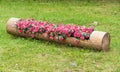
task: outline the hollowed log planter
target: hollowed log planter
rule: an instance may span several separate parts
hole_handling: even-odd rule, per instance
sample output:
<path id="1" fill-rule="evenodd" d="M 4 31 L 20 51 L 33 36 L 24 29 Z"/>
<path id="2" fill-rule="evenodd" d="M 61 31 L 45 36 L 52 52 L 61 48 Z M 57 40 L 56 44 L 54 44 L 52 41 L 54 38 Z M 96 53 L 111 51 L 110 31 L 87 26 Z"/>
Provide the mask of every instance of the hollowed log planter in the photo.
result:
<path id="1" fill-rule="evenodd" d="M 109 49 L 110 42 L 110 38 L 109 33 L 105 32 L 97 31 L 93 31 L 90 36 L 89 40 L 81 40 L 80 39 L 79 44 L 75 44 L 74 41 L 75 43 L 76 38 L 72 37 L 67 37 L 64 41 L 60 41 L 56 39 L 52 40 L 50 39 L 46 36 L 46 33 L 40 34 L 39 33 L 35 35 L 35 38 L 38 39 L 48 40 L 62 43 L 69 44 L 76 46 L 84 47 L 89 48 L 93 48 L 99 50 L 108 51 Z M 17 22 L 21 19 L 19 18 L 10 18 L 7 23 L 6 29 L 9 34 L 20 36 L 25 37 L 30 37 L 31 35 L 31 33 L 23 34 L 25 33 L 19 33 L 16 27 L 16 22 Z"/>

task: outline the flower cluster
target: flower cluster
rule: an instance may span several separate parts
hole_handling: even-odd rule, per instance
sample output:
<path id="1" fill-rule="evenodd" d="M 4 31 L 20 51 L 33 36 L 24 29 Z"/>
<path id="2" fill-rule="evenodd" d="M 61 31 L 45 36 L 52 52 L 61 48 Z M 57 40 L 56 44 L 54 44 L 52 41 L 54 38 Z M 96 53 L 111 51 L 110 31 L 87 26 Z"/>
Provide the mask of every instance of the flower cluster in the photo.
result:
<path id="1" fill-rule="evenodd" d="M 56 25 L 52 23 L 45 22 L 39 21 L 33 19 L 29 19 L 25 20 L 21 20 L 16 23 L 17 28 L 19 31 L 19 33 L 25 33 L 30 32 L 33 39 L 36 33 L 38 33 L 43 34 L 41 33 L 46 33 L 48 38 L 52 39 L 50 40 L 57 39 L 62 41 L 66 39 L 66 37 L 73 37 L 79 40 L 79 39 L 82 40 L 89 39 L 91 33 L 93 32 L 94 28 L 93 26 L 92 28 L 92 26 L 88 28 L 84 26 L 79 26 L 73 25 L 67 24 L 69 25 L 64 25 L 62 24 Z"/>

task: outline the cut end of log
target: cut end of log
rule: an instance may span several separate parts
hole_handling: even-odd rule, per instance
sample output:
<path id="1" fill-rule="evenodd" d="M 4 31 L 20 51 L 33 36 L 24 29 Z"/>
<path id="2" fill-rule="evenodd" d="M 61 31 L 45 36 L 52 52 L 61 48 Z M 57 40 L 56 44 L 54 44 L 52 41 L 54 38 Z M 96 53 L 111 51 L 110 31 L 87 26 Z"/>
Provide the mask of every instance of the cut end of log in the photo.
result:
<path id="1" fill-rule="evenodd" d="M 13 17 L 11 18 L 7 21 L 6 30 L 8 33 L 16 35 L 17 34 L 18 34 L 16 31 L 16 27 L 15 29 L 16 25 L 16 21 L 17 22 L 21 19 L 19 18 L 15 18 Z"/>
<path id="2" fill-rule="evenodd" d="M 99 50 L 108 51 L 109 49 L 110 41 L 110 37 L 109 33 L 105 32 L 97 31 L 93 31 L 90 37 L 90 42 L 91 40 L 92 44 L 95 44 L 91 46 L 94 48 L 97 48 Z"/>
<path id="3" fill-rule="evenodd" d="M 109 33 L 106 33 L 103 38 L 102 43 L 102 50 L 104 51 L 108 51 L 109 50 L 110 42 L 110 37 Z"/>

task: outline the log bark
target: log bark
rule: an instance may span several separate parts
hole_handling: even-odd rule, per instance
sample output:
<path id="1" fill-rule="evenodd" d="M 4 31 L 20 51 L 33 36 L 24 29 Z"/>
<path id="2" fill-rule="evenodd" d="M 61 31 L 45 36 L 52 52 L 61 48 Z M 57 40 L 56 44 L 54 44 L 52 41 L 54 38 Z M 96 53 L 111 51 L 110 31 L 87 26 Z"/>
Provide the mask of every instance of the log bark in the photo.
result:
<path id="1" fill-rule="evenodd" d="M 39 33 L 35 35 L 35 38 L 40 39 L 46 40 L 53 41 L 61 43 L 70 44 L 76 46 L 84 47 L 89 48 L 93 48 L 99 50 L 108 51 L 109 49 L 110 41 L 110 37 L 109 33 L 100 31 L 93 31 L 91 35 L 90 36 L 89 40 L 79 40 L 79 43 L 77 44 L 75 44 L 76 38 L 71 37 L 67 37 L 64 41 L 60 41 L 54 38 L 53 40 L 49 39 L 46 35 L 46 33 L 40 34 Z M 10 18 L 7 22 L 6 29 L 9 34 L 20 36 L 25 37 L 30 37 L 31 35 L 31 33 L 25 33 L 27 34 L 22 33 L 18 33 L 17 27 L 16 26 L 16 22 L 17 22 L 21 19 L 19 18 Z"/>

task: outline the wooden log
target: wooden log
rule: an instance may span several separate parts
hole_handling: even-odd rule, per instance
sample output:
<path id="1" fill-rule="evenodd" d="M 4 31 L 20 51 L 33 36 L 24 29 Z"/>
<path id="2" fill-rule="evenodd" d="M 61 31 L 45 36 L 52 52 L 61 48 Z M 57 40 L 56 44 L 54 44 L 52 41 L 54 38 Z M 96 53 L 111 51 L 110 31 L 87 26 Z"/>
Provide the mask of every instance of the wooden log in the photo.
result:
<path id="1" fill-rule="evenodd" d="M 110 41 L 110 37 L 109 33 L 100 31 L 93 31 L 90 36 L 89 40 L 79 40 L 79 43 L 77 44 L 75 44 L 76 38 L 72 37 L 67 37 L 64 41 L 60 41 L 54 38 L 53 40 L 49 39 L 46 35 L 46 33 L 40 34 L 39 33 L 34 36 L 36 37 L 34 38 L 47 40 L 54 41 L 62 43 L 70 44 L 76 46 L 84 47 L 89 48 L 93 48 L 99 50 L 108 51 L 109 49 Z M 31 35 L 31 33 L 25 33 L 27 34 L 23 33 L 19 33 L 17 27 L 16 26 L 16 22 L 17 22 L 21 19 L 19 18 L 10 18 L 7 23 L 6 28 L 6 29 L 9 34 L 25 37 L 30 37 Z"/>

